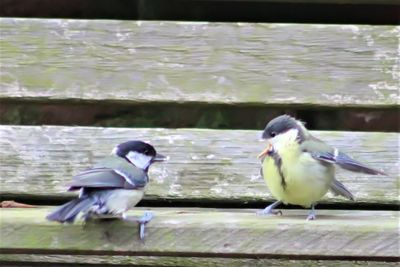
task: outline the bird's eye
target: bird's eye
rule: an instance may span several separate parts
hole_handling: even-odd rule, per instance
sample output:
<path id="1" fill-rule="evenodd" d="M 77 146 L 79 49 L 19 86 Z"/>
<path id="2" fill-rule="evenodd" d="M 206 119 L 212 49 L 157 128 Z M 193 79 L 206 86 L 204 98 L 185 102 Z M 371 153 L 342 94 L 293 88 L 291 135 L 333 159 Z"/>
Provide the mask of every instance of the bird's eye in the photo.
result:
<path id="1" fill-rule="evenodd" d="M 270 135 L 271 137 L 275 137 L 276 136 L 276 132 L 271 132 Z"/>

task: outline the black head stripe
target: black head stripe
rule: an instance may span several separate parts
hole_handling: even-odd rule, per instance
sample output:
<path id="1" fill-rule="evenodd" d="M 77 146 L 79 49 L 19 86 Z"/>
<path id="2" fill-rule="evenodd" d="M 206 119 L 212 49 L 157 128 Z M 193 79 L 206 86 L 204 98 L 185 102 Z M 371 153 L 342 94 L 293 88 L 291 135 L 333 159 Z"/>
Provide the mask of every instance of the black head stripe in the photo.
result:
<path id="1" fill-rule="evenodd" d="M 147 155 L 153 157 L 156 155 L 156 151 L 153 146 L 147 143 L 140 141 L 135 140 L 131 141 L 128 141 L 120 144 L 116 147 L 118 148 L 116 152 L 118 156 L 123 157 L 125 157 L 129 152 L 133 151 Z"/>
<path id="2" fill-rule="evenodd" d="M 305 134 L 304 130 L 301 125 L 299 125 L 298 121 L 288 115 L 282 115 L 275 118 L 268 123 L 265 128 L 263 132 L 262 137 L 263 139 L 267 139 L 275 137 L 277 135 L 282 134 L 292 129 L 297 129 L 298 131 L 298 135 L 297 139 L 299 143 L 302 143 L 305 139 Z"/>
<path id="3" fill-rule="evenodd" d="M 281 134 L 290 130 L 291 129 L 299 129 L 299 125 L 298 125 L 296 120 L 293 118 L 287 115 L 282 115 L 280 116 L 275 118 L 268 123 L 265 128 L 263 134 L 263 138 L 266 139 L 273 137 L 276 135 Z"/>

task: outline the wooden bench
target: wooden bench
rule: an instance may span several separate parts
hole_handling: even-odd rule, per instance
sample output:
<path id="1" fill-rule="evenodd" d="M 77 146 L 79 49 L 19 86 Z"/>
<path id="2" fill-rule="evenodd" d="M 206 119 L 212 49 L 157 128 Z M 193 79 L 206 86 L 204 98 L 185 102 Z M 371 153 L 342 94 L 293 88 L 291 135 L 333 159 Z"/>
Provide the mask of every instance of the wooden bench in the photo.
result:
<path id="1" fill-rule="evenodd" d="M 22 19 L 0 19 L 2 67 L 0 85 L 0 155 L 1 199 L 40 205 L 35 208 L 0 209 L 0 261 L 5 264 L 46 263 L 187 266 L 215 265 L 250 266 L 282 265 L 331 266 L 350 264 L 357 266 L 397 266 L 399 259 L 399 133 L 384 132 L 398 130 L 398 68 L 399 56 L 397 52 L 399 27 L 391 26 L 319 25 L 300 25 L 107 21 Z M 302 109 L 330 111 L 324 114 L 316 111 L 315 126 L 331 125 L 329 113 L 337 114 L 338 121 L 358 121 L 360 130 L 377 128 L 382 132 L 314 131 L 315 135 L 365 163 L 386 170 L 388 177 L 349 173 L 338 169 L 337 176 L 355 195 L 357 202 L 352 202 L 328 194 L 317 208 L 318 220 L 310 222 L 305 221 L 306 211 L 295 207 L 283 208 L 283 216 L 259 217 L 254 212 L 274 201 L 258 172 L 260 167 L 257 155 L 265 145 L 258 140 L 261 130 L 269 119 L 284 111 L 295 113 Z M 61 225 L 46 221 L 45 216 L 53 205 L 63 203 L 74 196 L 65 186 L 72 175 L 89 166 L 108 153 L 116 143 L 130 139 L 140 139 L 151 142 L 162 153 L 171 157 L 168 162 L 154 166 L 150 172 L 151 182 L 145 198 L 131 214 L 139 214 L 146 210 L 154 210 L 155 218 L 149 223 L 145 242 L 138 241 L 136 225 L 117 221 L 83 225 Z M 254 120 L 253 130 L 134 128 L 107 126 L 144 126 L 148 122 L 128 120 L 126 114 L 155 119 L 157 125 L 157 116 L 170 120 L 172 125 L 193 126 L 195 119 L 187 120 L 192 106 L 201 110 L 194 117 L 214 112 L 215 108 L 237 110 L 219 116 L 220 121 L 230 120 L 226 125 L 234 125 L 236 121 L 228 116 L 246 108 L 248 121 Z M 211 118 L 203 117 L 203 127 L 212 128 L 218 115 Z M 86 127 L 101 119 L 105 113 L 109 117 L 99 125 L 106 127 Z M 164 113 L 181 105 L 185 106 L 172 116 Z M 341 127 L 351 129 L 351 125 L 343 123 Z M 117 122 L 120 115 L 127 121 Z M 391 128 L 385 128 L 388 122 L 393 122 Z M 38 126 L 53 123 L 59 126 Z"/>

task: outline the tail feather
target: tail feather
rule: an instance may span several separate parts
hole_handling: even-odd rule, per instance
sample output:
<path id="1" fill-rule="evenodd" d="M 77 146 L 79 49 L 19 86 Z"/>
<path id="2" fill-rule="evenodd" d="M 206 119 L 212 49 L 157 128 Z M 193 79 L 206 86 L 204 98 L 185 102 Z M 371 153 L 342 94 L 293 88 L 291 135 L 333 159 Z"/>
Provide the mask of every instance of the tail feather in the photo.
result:
<path id="1" fill-rule="evenodd" d="M 342 168 L 350 171 L 363 173 L 368 174 L 377 175 L 381 175 L 388 176 L 385 172 L 371 168 L 351 158 L 345 154 L 340 152 L 339 153 L 336 159 L 336 164 L 337 164 Z"/>
<path id="2" fill-rule="evenodd" d="M 87 210 L 90 206 L 94 204 L 94 200 L 91 198 L 79 198 L 71 201 L 59 207 L 53 211 L 53 212 L 46 216 L 47 219 L 51 221 L 57 221 L 63 223 L 65 222 L 69 223 L 73 223 L 73 222 L 78 214 L 82 211 L 83 211 Z"/>
<path id="3" fill-rule="evenodd" d="M 355 199 L 353 195 L 342 183 L 335 179 L 334 179 L 331 185 L 330 190 L 336 195 L 340 195 L 350 200 L 354 201 Z"/>

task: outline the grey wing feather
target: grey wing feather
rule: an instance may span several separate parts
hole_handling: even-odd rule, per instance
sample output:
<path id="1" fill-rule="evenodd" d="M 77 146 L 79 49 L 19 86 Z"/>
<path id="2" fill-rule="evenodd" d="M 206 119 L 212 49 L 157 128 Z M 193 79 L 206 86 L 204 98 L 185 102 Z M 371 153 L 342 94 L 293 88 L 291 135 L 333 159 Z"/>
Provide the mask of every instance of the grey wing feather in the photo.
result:
<path id="1" fill-rule="evenodd" d="M 81 188 L 118 188 L 133 189 L 139 187 L 131 181 L 127 181 L 127 179 L 113 170 L 108 168 L 94 168 L 96 169 L 91 169 L 83 172 L 73 177 L 73 181 L 69 185 L 71 190 L 75 190 Z"/>
<path id="2" fill-rule="evenodd" d="M 377 174 L 386 175 L 384 172 L 368 167 L 365 165 L 351 158 L 345 154 L 341 152 L 337 152 L 337 154 L 329 152 L 315 152 L 311 155 L 316 159 L 327 162 L 336 164 L 342 168 L 350 171 L 363 173 L 377 175 Z"/>
<path id="3" fill-rule="evenodd" d="M 146 171 L 142 170 L 131 164 L 127 161 L 118 157 L 110 156 L 102 161 L 95 165 L 94 169 L 98 168 L 102 169 L 106 168 L 107 169 L 111 169 L 118 174 L 123 177 L 128 184 L 135 185 L 135 187 L 144 187 L 148 182 L 148 176 Z"/>
<path id="4" fill-rule="evenodd" d="M 330 187 L 330 190 L 336 195 L 340 195 L 350 200 L 354 201 L 355 199 L 353 195 L 342 183 L 335 179 L 334 179 Z"/>

